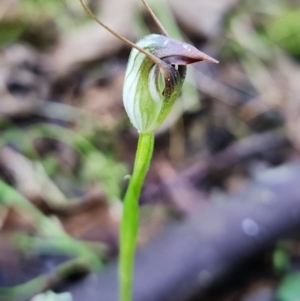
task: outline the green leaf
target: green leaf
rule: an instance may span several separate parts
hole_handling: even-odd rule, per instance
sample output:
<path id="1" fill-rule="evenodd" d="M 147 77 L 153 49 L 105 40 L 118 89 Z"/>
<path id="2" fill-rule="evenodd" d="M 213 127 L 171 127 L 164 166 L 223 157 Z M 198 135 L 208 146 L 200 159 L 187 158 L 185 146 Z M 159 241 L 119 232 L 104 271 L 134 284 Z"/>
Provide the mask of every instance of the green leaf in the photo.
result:
<path id="1" fill-rule="evenodd" d="M 298 56 L 300 55 L 300 42 L 299 27 L 300 13 L 300 9 L 294 9 L 292 10 L 287 10 L 283 12 L 280 16 L 276 16 L 267 26 L 267 32 L 270 39 L 275 43 L 287 50 L 292 54 Z"/>
<path id="2" fill-rule="evenodd" d="M 288 255 L 286 251 L 280 248 L 277 248 L 274 253 L 273 256 L 273 264 L 274 268 L 277 272 L 281 272 L 285 271 L 289 268 L 290 264 L 290 260 Z"/>
<path id="3" fill-rule="evenodd" d="M 290 274 L 284 277 L 279 286 L 277 292 L 277 297 L 279 301 L 299 301 L 300 299 L 300 271 L 296 273 Z"/>

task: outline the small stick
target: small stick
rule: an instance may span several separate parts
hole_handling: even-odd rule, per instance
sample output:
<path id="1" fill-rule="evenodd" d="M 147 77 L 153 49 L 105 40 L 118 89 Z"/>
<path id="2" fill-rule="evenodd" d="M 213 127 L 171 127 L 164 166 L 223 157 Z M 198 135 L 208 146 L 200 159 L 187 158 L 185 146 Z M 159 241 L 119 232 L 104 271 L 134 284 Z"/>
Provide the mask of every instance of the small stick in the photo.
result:
<path id="1" fill-rule="evenodd" d="M 107 30 L 117 38 L 122 41 L 129 46 L 136 49 L 145 55 L 150 59 L 156 64 L 160 67 L 164 68 L 164 66 L 162 64 L 161 60 L 149 52 L 142 48 L 138 46 L 129 40 L 124 37 L 123 37 L 110 28 L 97 18 L 87 6 L 84 2 L 83 0 L 79 0 L 84 9 L 90 17 Z"/>

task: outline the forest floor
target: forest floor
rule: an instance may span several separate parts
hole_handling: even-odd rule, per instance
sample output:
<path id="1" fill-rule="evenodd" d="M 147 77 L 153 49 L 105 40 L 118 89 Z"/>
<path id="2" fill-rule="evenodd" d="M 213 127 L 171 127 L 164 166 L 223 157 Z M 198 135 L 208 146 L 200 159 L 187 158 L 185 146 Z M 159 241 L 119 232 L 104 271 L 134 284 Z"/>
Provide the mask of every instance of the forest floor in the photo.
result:
<path id="1" fill-rule="evenodd" d="M 154 156 L 141 196 L 141 215 L 138 249 L 146 252 L 156 238 L 166 250 L 170 241 L 180 243 L 181 237 L 163 238 L 173 224 L 183 225 L 197 216 L 211 216 L 198 225 L 205 235 L 226 216 L 226 220 L 232 220 L 234 230 L 239 223 L 248 236 L 256 233 L 252 215 L 268 228 L 270 235 L 247 249 L 241 247 L 245 243 L 242 238 L 232 239 L 230 228 L 217 238 L 223 260 L 231 258 L 220 277 L 206 285 L 210 274 L 202 273 L 200 261 L 198 286 L 180 300 L 265 301 L 271 300 L 296 301 L 300 299 L 300 202 L 297 198 L 300 174 L 300 0 L 270 1 L 254 0 L 171 0 L 167 1 L 149 0 L 149 4 L 172 37 L 189 42 L 202 51 L 219 60 L 220 64 L 198 63 L 188 67 L 188 75 L 181 95 L 167 121 L 157 132 Z M 3 0 L 0 9 L 0 272 L 0 300 L 29 300 L 36 294 L 49 290 L 64 291 L 66 280 L 80 274 L 98 273 L 105 277 L 106 267 L 115 262 L 118 252 L 118 236 L 123 197 L 132 168 L 138 135 L 127 118 L 122 101 L 122 89 L 127 60 L 130 49 L 88 17 L 78 1 L 62 0 L 31 0 L 15 1 Z M 134 41 L 149 33 L 159 32 L 139 0 L 89 0 L 88 4 L 101 20 L 120 34 Z M 262 189 L 259 194 L 262 202 L 278 196 L 280 204 L 268 213 L 258 205 L 251 207 L 258 197 L 251 188 L 258 185 Z M 52 294 L 53 300 L 70 300 L 70 294 Z M 233 207 L 223 215 L 218 208 L 228 204 Z M 159 252 L 153 260 L 159 262 L 168 261 Z M 80 261 L 81 254 L 88 254 L 89 261 Z M 278 210 L 282 210 L 282 218 L 275 220 Z M 203 245 L 213 242 L 204 239 Z M 153 301 L 168 300 L 157 297 Z"/>

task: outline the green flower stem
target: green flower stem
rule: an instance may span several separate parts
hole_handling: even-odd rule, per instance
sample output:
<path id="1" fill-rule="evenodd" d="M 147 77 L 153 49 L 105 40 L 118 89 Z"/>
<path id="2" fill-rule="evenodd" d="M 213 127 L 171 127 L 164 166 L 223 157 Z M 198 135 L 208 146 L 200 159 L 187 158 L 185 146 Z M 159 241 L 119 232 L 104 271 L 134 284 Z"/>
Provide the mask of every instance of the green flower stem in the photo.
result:
<path id="1" fill-rule="evenodd" d="M 132 293 L 133 271 L 134 260 L 139 224 L 139 204 L 138 202 L 141 190 L 152 156 L 154 144 L 154 133 L 140 133 L 134 166 L 134 167 L 132 176 L 124 199 L 123 212 L 120 235 L 120 260 L 119 267 L 120 289 L 120 301 L 132 301 Z"/>

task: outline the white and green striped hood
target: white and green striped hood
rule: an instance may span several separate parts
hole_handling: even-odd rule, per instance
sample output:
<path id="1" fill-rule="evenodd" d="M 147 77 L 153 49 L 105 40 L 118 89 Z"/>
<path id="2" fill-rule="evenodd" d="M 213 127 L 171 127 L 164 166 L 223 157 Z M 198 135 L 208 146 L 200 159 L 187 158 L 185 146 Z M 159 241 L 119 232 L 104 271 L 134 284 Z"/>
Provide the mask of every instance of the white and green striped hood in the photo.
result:
<path id="1" fill-rule="evenodd" d="M 186 65 L 195 62 L 203 60 L 212 61 L 216 62 L 211 58 L 190 45 L 170 38 L 162 35 L 155 34 L 151 34 L 138 41 L 137 45 L 149 52 L 159 59 L 161 64 L 159 66 L 144 54 L 134 48 L 131 52 L 127 67 L 123 89 L 123 100 L 126 111 L 134 127 L 141 133 L 151 132 L 156 130 L 166 118 L 179 94 L 185 78 L 186 72 Z"/>

